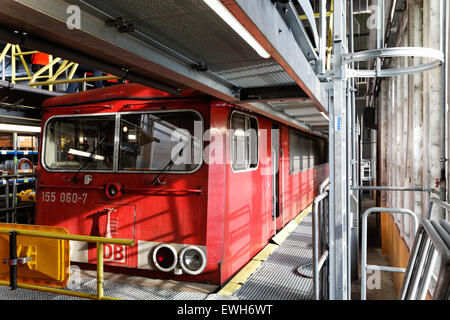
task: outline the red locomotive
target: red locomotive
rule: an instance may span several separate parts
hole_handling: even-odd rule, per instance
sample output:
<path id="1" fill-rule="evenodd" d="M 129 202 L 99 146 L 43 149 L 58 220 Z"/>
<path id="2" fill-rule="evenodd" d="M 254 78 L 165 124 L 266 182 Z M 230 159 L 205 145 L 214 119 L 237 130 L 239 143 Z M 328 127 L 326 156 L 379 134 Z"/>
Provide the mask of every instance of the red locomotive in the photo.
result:
<path id="1" fill-rule="evenodd" d="M 223 284 L 267 244 L 274 234 L 312 202 L 320 184 L 328 175 L 327 141 L 319 137 L 304 133 L 280 123 L 194 91 L 186 91 L 178 97 L 137 84 L 125 84 L 52 98 L 44 102 L 40 165 L 35 223 L 42 225 L 64 226 L 73 234 L 135 239 L 135 247 L 105 246 L 104 259 L 107 271 L 124 272 L 167 279 Z M 83 264 L 96 263 L 96 249 L 81 242 L 71 242 L 71 260 Z"/>

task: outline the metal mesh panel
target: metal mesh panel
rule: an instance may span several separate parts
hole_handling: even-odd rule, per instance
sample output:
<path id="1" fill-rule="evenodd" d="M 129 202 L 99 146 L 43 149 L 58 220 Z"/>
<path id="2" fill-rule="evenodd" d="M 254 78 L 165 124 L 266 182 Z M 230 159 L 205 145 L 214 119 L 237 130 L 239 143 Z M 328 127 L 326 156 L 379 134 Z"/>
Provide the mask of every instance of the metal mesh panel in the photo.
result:
<path id="1" fill-rule="evenodd" d="M 263 59 L 238 35 L 202 1 L 196 0 L 84 0 L 84 2 L 113 18 L 123 17 L 125 21 L 130 20 L 137 27 L 137 31 L 182 55 L 197 62 L 206 64 L 210 70 L 218 74 L 233 84 L 240 87 L 247 87 L 268 86 L 294 83 L 287 73 L 272 59 Z"/>
<path id="2" fill-rule="evenodd" d="M 311 233 L 311 217 L 307 216 L 304 220 L 291 234 L 269 257 L 256 271 L 242 287 L 232 295 L 244 300 L 250 299 L 253 300 L 311 300 L 313 280 L 299 275 L 296 271 L 298 267 L 306 264 L 312 262 Z"/>
<path id="3" fill-rule="evenodd" d="M 135 284 L 107 280 L 103 280 L 104 296 L 128 300 L 204 300 L 208 295 L 204 293 L 181 291 Z M 0 286 L 0 299 L 3 300 L 84 300 L 77 297 L 47 293 L 38 291 L 19 289 L 12 291 L 8 287 Z M 79 288 L 72 290 L 75 291 L 96 295 L 97 289 L 97 280 L 92 278 L 82 277 Z"/>

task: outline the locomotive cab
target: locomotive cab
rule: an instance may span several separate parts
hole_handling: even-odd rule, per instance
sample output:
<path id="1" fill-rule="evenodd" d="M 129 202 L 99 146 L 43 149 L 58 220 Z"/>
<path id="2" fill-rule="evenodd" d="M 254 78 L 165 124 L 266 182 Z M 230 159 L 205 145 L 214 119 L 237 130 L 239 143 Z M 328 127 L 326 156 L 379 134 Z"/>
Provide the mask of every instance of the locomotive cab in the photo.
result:
<path id="1" fill-rule="evenodd" d="M 36 220 L 38 224 L 66 227 L 70 233 L 95 236 L 135 239 L 135 246 L 104 245 L 105 270 L 129 273 L 158 278 L 210 283 L 220 285 L 224 284 L 259 252 L 279 230 L 311 204 L 328 172 L 325 141 L 249 111 L 192 91 L 175 96 L 137 84 L 125 84 L 52 98 L 44 103 L 40 166 L 37 193 Z M 96 262 L 96 248 L 77 242 L 71 242 L 71 259 L 88 268 Z"/>
<path id="2" fill-rule="evenodd" d="M 90 91 L 47 100 L 45 106 L 36 220 L 38 224 L 65 226 L 71 233 L 95 236 L 135 239 L 135 247 L 105 245 L 104 261 L 106 265 L 144 271 L 196 275 L 205 272 L 207 259 L 206 240 L 206 206 L 207 166 L 202 165 L 203 132 L 209 118 L 209 105 L 208 98 L 192 96 L 192 92 L 177 98 L 143 86 L 131 84 L 112 87 L 95 91 L 98 95 L 94 97 Z M 82 263 L 95 263 L 96 255 L 95 248 L 71 241 L 71 260 Z"/>

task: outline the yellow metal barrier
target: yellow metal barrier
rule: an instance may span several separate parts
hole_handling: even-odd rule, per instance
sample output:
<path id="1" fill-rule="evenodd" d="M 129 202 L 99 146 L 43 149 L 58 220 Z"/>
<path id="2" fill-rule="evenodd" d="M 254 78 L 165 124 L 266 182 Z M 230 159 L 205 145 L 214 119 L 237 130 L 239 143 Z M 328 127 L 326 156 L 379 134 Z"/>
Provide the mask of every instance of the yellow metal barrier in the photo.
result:
<path id="1" fill-rule="evenodd" d="M 328 42 L 328 46 L 326 50 L 327 54 L 327 63 L 326 68 L 327 70 L 331 70 L 331 58 L 333 42 L 333 34 L 334 14 L 334 0 L 332 0 L 330 6 L 330 12 L 329 29 Z"/>
<path id="2" fill-rule="evenodd" d="M 79 292 L 25 283 L 17 283 L 18 288 L 28 289 L 52 293 L 90 299 L 103 300 L 119 300 L 115 298 L 104 296 L 103 285 L 104 276 L 103 275 L 103 244 L 112 244 L 134 246 L 134 239 L 126 239 L 108 238 L 91 236 L 75 235 L 60 233 L 35 230 L 29 230 L 33 228 L 37 229 L 46 227 L 42 226 L 2 224 L 1 222 L 0 227 L 0 234 L 8 234 L 13 231 L 17 232 L 17 236 L 26 236 L 47 239 L 53 239 L 79 241 L 92 243 L 96 243 L 97 249 L 97 295 L 95 295 Z M 9 286 L 11 282 L 7 281 L 1 280 L 0 285 Z"/>
<path id="3" fill-rule="evenodd" d="M 58 84 L 78 83 L 87 82 L 109 80 L 122 79 L 117 76 L 88 77 L 72 79 L 79 65 L 73 62 L 59 58 L 53 58 L 53 56 L 49 55 L 49 63 L 33 74 L 30 71 L 24 57 L 26 55 L 30 55 L 40 52 L 38 51 L 28 51 L 22 52 L 20 46 L 7 43 L 0 55 L 0 62 L 1 64 L 8 51 L 11 51 L 11 83 L 15 84 L 19 81 L 29 81 L 28 85 L 33 87 L 38 86 L 49 86 L 49 91 L 53 91 L 53 85 Z M 16 77 L 17 67 L 16 57 L 19 57 L 27 76 L 23 77 Z M 57 80 L 58 77 L 69 68 L 72 68 L 68 74 L 66 79 Z M 53 66 L 58 64 L 61 63 L 56 71 L 53 73 Z M 36 81 L 39 79 L 48 79 L 45 81 Z"/>

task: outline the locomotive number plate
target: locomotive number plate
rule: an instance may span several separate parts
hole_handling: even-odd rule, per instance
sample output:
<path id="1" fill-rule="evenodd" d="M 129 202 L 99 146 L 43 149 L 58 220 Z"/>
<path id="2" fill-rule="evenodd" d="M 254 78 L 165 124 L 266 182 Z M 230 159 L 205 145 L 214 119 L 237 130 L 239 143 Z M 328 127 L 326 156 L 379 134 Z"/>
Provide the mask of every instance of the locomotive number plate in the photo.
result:
<path id="1" fill-rule="evenodd" d="M 49 202 L 53 203 L 57 202 L 71 204 L 81 204 L 79 203 L 85 204 L 87 199 L 87 193 L 78 193 L 62 192 L 58 194 L 57 192 L 53 192 L 47 191 L 49 192 L 42 192 L 42 198 L 41 198 L 43 202 Z"/>

